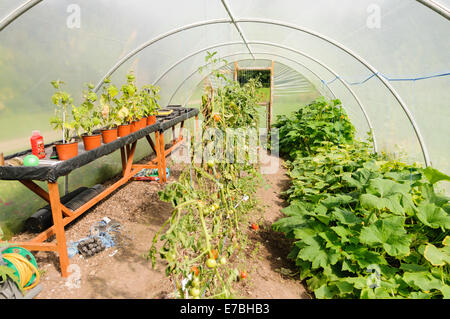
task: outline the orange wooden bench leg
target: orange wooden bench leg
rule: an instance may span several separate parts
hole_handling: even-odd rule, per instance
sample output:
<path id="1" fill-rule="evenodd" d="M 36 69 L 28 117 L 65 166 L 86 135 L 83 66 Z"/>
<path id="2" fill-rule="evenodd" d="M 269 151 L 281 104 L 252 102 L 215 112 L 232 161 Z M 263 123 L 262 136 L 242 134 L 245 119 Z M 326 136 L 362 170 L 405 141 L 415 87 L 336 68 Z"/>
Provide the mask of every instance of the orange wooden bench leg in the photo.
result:
<path id="1" fill-rule="evenodd" d="M 160 142 L 159 147 L 160 145 L 160 157 L 162 174 L 162 178 L 160 178 L 160 181 L 165 182 L 167 182 L 166 163 L 165 143 L 164 142 L 164 133 L 162 130 L 159 134 L 159 138 Z"/>
<path id="2" fill-rule="evenodd" d="M 49 182 L 48 185 L 50 201 L 55 231 L 57 246 L 57 251 L 59 256 L 61 272 L 62 277 L 68 277 L 68 273 L 69 259 L 67 249 L 63 220 L 60 200 L 59 193 L 58 184 Z"/>

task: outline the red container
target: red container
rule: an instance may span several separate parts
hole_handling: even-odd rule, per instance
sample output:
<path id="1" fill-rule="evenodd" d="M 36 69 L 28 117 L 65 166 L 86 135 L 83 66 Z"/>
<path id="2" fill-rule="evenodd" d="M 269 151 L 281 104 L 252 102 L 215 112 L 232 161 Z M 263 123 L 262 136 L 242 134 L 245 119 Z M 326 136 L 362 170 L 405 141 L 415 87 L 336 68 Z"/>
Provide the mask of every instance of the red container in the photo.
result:
<path id="1" fill-rule="evenodd" d="M 147 118 L 141 118 L 139 121 L 139 125 L 140 129 L 142 129 L 146 127 L 147 123 Z"/>
<path id="2" fill-rule="evenodd" d="M 94 149 L 101 146 L 102 136 L 101 134 L 96 134 L 94 135 L 83 135 L 82 137 L 85 149 L 87 151 Z"/>
<path id="3" fill-rule="evenodd" d="M 59 160 L 67 160 L 72 158 L 78 155 L 78 142 L 74 142 L 72 143 L 67 144 L 57 143 L 55 144 Z"/>
<path id="4" fill-rule="evenodd" d="M 32 135 L 30 139 L 31 142 L 32 154 L 36 156 L 40 159 L 45 158 L 46 154 L 45 153 L 45 148 L 44 144 L 43 137 L 41 136 L 39 131 L 36 130 L 32 132 Z"/>
<path id="5" fill-rule="evenodd" d="M 120 125 L 118 128 L 118 135 L 119 137 L 123 137 L 130 134 L 131 132 L 131 125 L 129 124 L 125 125 Z"/>
<path id="6" fill-rule="evenodd" d="M 106 144 L 112 142 L 117 139 L 118 135 L 118 131 L 119 130 L 116 128 L 104 130 L 101 131 L 103 139 L 103 143 Z"/>
<path id="7" fill-rule="evenodd" d="M 131 123 L 131 127 L 130 129 L 131 133 L 138 132 L 136 131 L 140 130 L 140 122 L 138 121 L 134 121 Z"/>
<path id="8" fill-rule="evenodd" d="M 147 123 L 148 127 L 150 125 L 152 125 L 156 123 L 156 116 L 154 115 L 150 115 L 152 116 L 147 117 Z"/>

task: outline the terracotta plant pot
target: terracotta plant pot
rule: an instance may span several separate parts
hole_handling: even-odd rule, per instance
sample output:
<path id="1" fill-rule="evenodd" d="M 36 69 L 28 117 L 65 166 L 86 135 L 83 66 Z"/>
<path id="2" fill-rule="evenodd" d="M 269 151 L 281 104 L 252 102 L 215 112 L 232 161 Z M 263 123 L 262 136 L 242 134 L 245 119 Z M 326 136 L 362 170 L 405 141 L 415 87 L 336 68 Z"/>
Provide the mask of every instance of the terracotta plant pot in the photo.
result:
<path id="1" fill-rule="evenodd" d="M 147 126 L 152 125 L 156 123 L 156 115 L 152 115 L 148 117 L 147 118 Z"/>
<path id="2" fill-rule="evenodd" d="M 131 124 L 131 133 L 133 133 L 139 130 L 140 128 L 140 122 L 138 121 L 133 121 Z"/>
<path id="3" fill-rule="evenodd" d="M 100 134 L 97 134 L 93 135 L 83 135 L 82 137 L 84 145 L 85 150 L 88 151 L 96 148 L 100 146 L 101 146 L 101 144 L 102 138 L 101 140 L 102 135 Z"/>
<path id="4" fill-rule="evenodd" d="M 118 129 L 116 128 L 112 128 L 114 129 L 106 129 L 101 131 L 103 140 L 103 143 L 106 144 L 112 142 L 117 139 L 118 135 Z"/>
<path id="5" fill-rule="evenodd" d="M 131 125 L 129 124 L 125 125 L 122 125 L 118 126 L 118 135 L 119 137 L 123 137 L 130 134 L 131 130 Z"/>
<path id="6" fill-rule="evenodd" d="M 147 118 L 144 117 L 140 119 L 139 122 L 140 129 L 142 129 L 146 127 L 147 125 Z"/>
<path id="7" fill-rule="evenodd" d="M 59 160 L 67 160 L 72 158 L 78 155 L 78 142 L 72 142 L 74 143 L 69 143 L 65 144 L 59 143 L 55 144 Z"/>

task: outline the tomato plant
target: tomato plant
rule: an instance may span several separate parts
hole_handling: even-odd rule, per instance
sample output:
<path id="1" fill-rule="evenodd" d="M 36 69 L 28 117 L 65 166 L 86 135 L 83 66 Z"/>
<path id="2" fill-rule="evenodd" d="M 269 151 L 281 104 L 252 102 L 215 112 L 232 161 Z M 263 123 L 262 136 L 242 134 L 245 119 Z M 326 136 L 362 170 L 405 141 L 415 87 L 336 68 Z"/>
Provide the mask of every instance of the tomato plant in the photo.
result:
<path id="1" fill-rule="evenodd" d="M 249 224 L 247 214 L 257 206 L 257 201 L 254 195 L 260 182 L 258 167 L 250 161 L 248 150 L 239 155 L 245 156 L 246 161 L 223 161 L 202 159 L 202 164 L 194 164 L 194 146 L 190 155 L 193 164 L 179 175 L 178 181 L 168 184 L 164 190 L 159 193 L 161 200 L 172 203 L 174 209 L 172 215 L 162 226 L 153 239 L 149 252 L 149 257 L 155 267 L 158 252 L 160 257 L 167 261 L 166 274 L 174 281 L 178 291 L 177 296 L 183 298 L 186 292 L 180 283 L 194 272 L 194 278 L 190 281 L 192 287 L 200 289 L 205 298 L 230 298 L 234 292 L 233 284 L 240 271 L 231 265 L 233 260 L 241 264 L 245 261 L 246 233 L 245 227 Z M 208 88 L 206 93 L 202 98 L 201 112 L 204 118 L 202 128 L 205 133 L 209 127 L 221 130 L 226 138 L 228 127 L 233 129 L 258 126 L 257 112 L 258 102 L 255 89 L 258 85 L 254 80 L 242 86 L 232 81 L 225 81 L 225 85 L 216 89 Z M 193 138 L 190 145 L 205 147 L 207 140 L 197 143 Z M 164 242 L 158 251 L 156 247 L 158 240 Z M 188 293 L 193 297 L 198 297 L 195 290 Z M 238 204 L 231 202 L 230 198 L 237 199 Z M 176 258 L 170 258 L 172 253 L 176 254 Z M 221 78 L 221 73 L 212 73 Z M 239 197 L 247 200 L 239 202 Z M 196 279 L 200 272 L 201 278 Z M 215 58 L 213 53 L 209 58 Z M 199 265 L 200 270 L 194 265 Z"/>

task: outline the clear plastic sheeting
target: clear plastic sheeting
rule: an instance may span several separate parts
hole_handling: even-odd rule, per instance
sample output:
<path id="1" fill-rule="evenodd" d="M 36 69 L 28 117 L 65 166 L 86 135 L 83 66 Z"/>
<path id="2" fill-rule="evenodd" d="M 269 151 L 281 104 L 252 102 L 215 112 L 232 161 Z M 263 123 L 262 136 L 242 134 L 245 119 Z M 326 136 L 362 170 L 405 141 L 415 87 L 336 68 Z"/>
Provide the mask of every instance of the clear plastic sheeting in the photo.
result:
<path id="1" fill-rule="evenodd" d="M 275 121 L 278 115 L 287 114 L 296 110 L 301 105 L 309 103 L 322 95 L 312 82 L 296 70 L 280 62 L 275 62 L 274 64 L 272 122 Z M 190 93 L 187 96 L 183 94 L 177 94 L 172 100 L 175 104 L 188 105 L 191 107 L 198 107 L 201 103 L 201 96 L 204 94 L 206 86 L 218 87 L 218 83 L 214 77 L 210 75 L 206 75 L 205 72 L 196 72 L 197 84 L 194 88 L 190 87 L 185 91 Z M 257 69 L 270 68 L 272 65 L 272 60 L 266 59 L 258 59 L 258 54 L 255 53 L 256 60 L 246 59 L 242 59 L 245 55 L 249 56 L 249 54 L 241 54 L 241 60 L 237 60 L 239 72 L 245 72 L 245 69 Z M 266 94 L 267 99 L 263 99 L 260 111 L 260 127 L 267 127 L 267 108 L 266 104 L 270 95 Z M 233 79 L 235 64 L 232 62 L 219 69 L 228 79 Z M 266 93 L 270 92 L 270 88 L 266 88 Z M 228 58 L 227 63 L 232 61 Z M 188 81 L 189 84 L 194 81 Z M 320 85 L 320 81 L 316 84 Z"/>
<path id="2" fill-rule="evenodd" d="M 230 62 L 261 63 L 274 60 L 276 68 L 274 104 L 277 112 L 290 113 L 302 100 L 297 97 L 303 95 L 305 101 L 319 94 L 340 99 L 362 138 L 372 125 L 379 151 L 398 155 L 403 154 L 407 161 L 427 163 L 450 175 L 450 106 L 450 47 L 449 0 L 357 0 L 318 0 L 314 1 L 300 0 L 194 0 L 190 1 L 102 0 L 92 1 L 70 0 L 0 0 L 0 22 L 17 14 L 17 19 L 6 23 L 0 34 L 0 151 L 8 155 L 29 147 L 29 134 L 33 129 L 40 130 L 46 142 L 59 139 L 58 133 L 51 130 L 49 120 L 54 110 L 50 98 L 53 92 L 50 81 L 58 79 L 66 82 L 65 89 L 74 95 L 76 105 L 80 101 L 83 85 L 89 81 L 96 85 L 109 73 L 114 83 L 120 85 L 128 71 L 135 70 L 139 84 L 154 83 L 161 87 L 161 105 L 177 103 L 196 106 L 204 74 L 198 74 L 198 68 L 205 64 L 206 51 L 216 52 Z M 307 90 L 312 97 L 306 98 Z"/>

